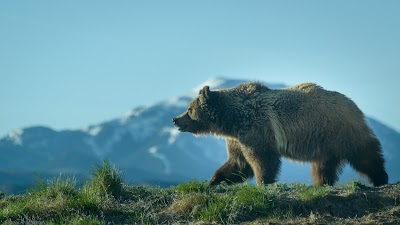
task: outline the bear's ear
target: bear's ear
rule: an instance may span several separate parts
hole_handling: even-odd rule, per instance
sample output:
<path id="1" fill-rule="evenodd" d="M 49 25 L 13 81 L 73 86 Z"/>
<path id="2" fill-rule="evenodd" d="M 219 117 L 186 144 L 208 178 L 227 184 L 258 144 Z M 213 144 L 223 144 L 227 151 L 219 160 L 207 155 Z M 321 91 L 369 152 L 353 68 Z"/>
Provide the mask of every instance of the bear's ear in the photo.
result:
<path id="1" fill-rule="evenodd" d="M 210 97 L 211 93 L 209 86 L 204 86 L 201 92 L 202 92 L 202 93 L 206 100 L 207 99 Z"/>

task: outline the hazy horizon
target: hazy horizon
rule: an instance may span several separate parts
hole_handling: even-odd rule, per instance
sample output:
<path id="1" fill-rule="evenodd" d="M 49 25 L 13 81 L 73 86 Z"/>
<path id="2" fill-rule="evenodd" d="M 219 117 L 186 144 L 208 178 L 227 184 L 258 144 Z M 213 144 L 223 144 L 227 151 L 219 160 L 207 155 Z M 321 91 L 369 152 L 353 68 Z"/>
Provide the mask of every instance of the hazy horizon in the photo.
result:
<path id="1" fill-rule="evenodd" d="M 5 1 L 0 1 L 0 101 L 2 107 L 0 118 L 0 138 L 15 129 L 39 125 L 47 126 L 56 129 L 77 129 L 122 116 L 126 112 L 138 106 L 151 104 L 187 93 L 210 77 L 224 77 L 230 79 L 256 80 L 275 83 L 283 83 L 289 86 L 304 82 L 314 82 L 329 90 L 341 92 L 351 98 L 365 114 L 400 132 L 400 105 L 398 90 L 400 83 L 400 22 L 400 1 L 316 1 L 253 1 L 249 2 L 229 1 L 120 1 L 111 3 L 107 1 L 56 1 L 44 0 L 31 2 Z"/>

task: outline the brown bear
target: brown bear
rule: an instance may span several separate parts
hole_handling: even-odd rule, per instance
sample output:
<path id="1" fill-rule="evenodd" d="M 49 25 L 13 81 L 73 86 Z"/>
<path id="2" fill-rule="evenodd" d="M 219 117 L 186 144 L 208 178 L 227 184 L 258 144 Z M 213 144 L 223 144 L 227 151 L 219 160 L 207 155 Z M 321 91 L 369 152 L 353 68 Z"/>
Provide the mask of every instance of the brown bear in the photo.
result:
<path id="1" fill-rule="evenodd" d="M 260 83 L 250 82 L 233 88 L 211 91 L 207 85 L 201 90 L 198 97 L 191 102 L 186 112 L 173 119 L 173 124 L 183 132 L 190 132 L 196 135 L 204 135 L 211 134 L 226 138 L 227 145 L 228 159 L 226 163 L 216 171 L 210 181 L 210 185 L 216 185 L 223 181 L 233 184 L 242 182 L 247 178 L 255 176 L 257 185 L 274 183 L 280 170 L 281 156 L 300 162 L 311 162 L 312 178 L 316 185 L 333 185 L 337 180 L 343 164 L 347 162 L 357 171 L 368 178 L 375 186 L 387 184 L 388 176 L 385 170 L 383 157 L 380 143 L 366 123 L 363 114 L 353 101 L 338 92 L 328 91 L 313 83 L 305 83 L 289 88 L 272 90 Z"/>

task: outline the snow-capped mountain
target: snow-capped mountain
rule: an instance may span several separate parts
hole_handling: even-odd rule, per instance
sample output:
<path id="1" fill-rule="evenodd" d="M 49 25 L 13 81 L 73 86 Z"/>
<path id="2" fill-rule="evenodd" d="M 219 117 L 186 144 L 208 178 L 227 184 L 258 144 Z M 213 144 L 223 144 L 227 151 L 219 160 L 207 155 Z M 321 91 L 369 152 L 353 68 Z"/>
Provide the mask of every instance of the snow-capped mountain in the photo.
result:
<path id="1" fill-rule="evenodd" d="M 108 159 L 124 172 L 125 181 L 129 184 L 152 184 L 164 186 L 193 179 L 205 180 L 210 178 L 215 170 L 225 162 L 226 158 L 225 141 L 214 137 L 195 137 L 188 133 L 180 133 L 173 126 L 171 119 L 185 110 L 190 102 L 204 85 L 209 85 L 212 89 L 232 87 L 247 81 L 241 80 L 231 80 L 220 78 L 214 78 L 207 81 L 194 88 L 193 92 L 180 97 L 170 99 L 148 106 L 137 107 L 123 117 L 79 130 L 56 131 L 45 127 L 32 127 L 13 131 L 0 140 L 0 191 L 8 193 L 21 191 L 34 184 L 35 176 L 45 177 L 45 179 L 63 174 L 73 175 L 81 180 L 87 179 L 92 168 L 104 159 Z M 399 169 L 400 154 L 397 149 L 400 144 L 400 134 L 375 120 L 368 118 L 368 122 L 382 143 L 390 182 L 400 181 Z M 290 182 L 296 181 L 310 183 L 311 181 L 309 164 L 300 164 L 284 160 L 279 181 Z M 343 181 L 350 179 L 359 179 L 357 174 L 350 168 L 346 166 L 341 177 Z M 284 84 L 266 84 L 271 88 L 283 88 Z"/>

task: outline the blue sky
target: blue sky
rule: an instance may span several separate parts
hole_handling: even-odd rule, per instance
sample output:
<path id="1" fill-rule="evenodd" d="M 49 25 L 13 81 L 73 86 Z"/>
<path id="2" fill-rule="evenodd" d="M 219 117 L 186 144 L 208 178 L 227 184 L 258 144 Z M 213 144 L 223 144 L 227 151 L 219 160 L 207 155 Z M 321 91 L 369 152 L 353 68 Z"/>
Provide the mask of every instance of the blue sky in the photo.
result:
<path id="1" fill-rule="evenodd" d="M 340 1 L 237 1 L 105 1 L 95 0 L 79 1 L 75 0 L 63 1 L 44 0 L 28 1 L 1 0 L 0 8 L 0 137 L 11 130 L 36 125 L 43 125 L 58 129 L 76 129 L 121 116 L 134 107 L 159 101 L 187 93 L 210 77 L 222 77 L 286 83 L 292 85 L 304 82 L 315 82 L 328 89 L 342 92 L 354 100 L 365 113 L 400 131 L 400 93 L 400 1 L 372 1 L 366 0 Z"/>

